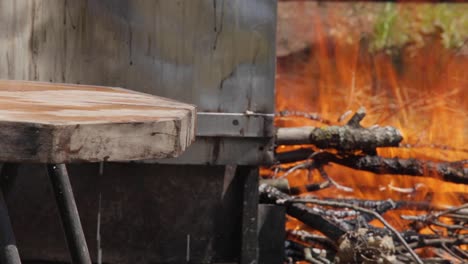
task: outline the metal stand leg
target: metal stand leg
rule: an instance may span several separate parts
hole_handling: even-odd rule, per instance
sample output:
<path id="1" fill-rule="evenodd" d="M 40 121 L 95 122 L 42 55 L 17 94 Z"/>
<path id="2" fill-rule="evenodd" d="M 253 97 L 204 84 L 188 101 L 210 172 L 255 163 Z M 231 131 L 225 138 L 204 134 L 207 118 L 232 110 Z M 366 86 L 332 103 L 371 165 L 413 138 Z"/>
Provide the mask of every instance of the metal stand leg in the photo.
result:
<path id="1" fill-rule="evenodd" d="M 55 195 L 57 204 L 60 214 L 67 241 L 68 246 L 72 259 L 72 263 L 77 264 L 91 264 L 91 260 L 81 224 L 78 212 L 73 194 L 71 185 L 66 168 L 65 164 L 48 164 L 47 169 Z"/>
<path id="2" fill-rule="evenodd" d="M 5 264 L 21 264 L 21 262 L 15 240 L 14 234 L 11 225 L 9 217 L 8 212 L 4 199 L 2 191 L 0 189 L 0 245 L 1 249 L 0 256 L 0 263 Z"/>
<path id="3" fill-rule="evenodd" d="M 4 173 L 4 164 L 0 162 L 0 174 L 2 178 L 2 185 L 0 189 L 0 264 L 21 264 L 21 262 L 14 235 L 9 216 L 7 207 L 4 198 L 2 189 L 9 189 L 4 187 L 5 181 L 3 181 Z"/>
<path id="4" fill-rule="evenodd" d="M 258 199 L 259 195 L 258 193 L 259 171 L 258 167 L 246 166 L 238 166 L 236 173 L 244 176 L 244 181 L 243 207 L 242 214 L 242 232 L 241 257 L 240 264 L 258 264 L 258 237 L 257 226 L 258 204 Z"/>

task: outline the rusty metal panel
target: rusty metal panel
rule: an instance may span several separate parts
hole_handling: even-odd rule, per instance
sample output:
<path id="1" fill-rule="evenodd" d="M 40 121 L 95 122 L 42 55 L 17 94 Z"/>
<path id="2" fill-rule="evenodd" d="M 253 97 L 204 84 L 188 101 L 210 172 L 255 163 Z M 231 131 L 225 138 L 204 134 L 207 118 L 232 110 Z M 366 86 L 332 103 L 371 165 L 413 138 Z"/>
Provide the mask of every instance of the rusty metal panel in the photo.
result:
<path id="1" fill-rule="evenodd" d="M 197 105 L 199 111 L 212 113 L 244 115 L 245 113 L 264 114 L 274 114 L 275 35 L 276 23 L 276 0 L 77 0 L 73 1 L 59 0 L 41 1 L 19 0 L 0 0 L 0 79 L 16 79 L 117 86 L 172 98 Z M 253 125 L 262 127 L 247 126 L 241 134 L 238 127 L 225 126 L 225 130 L 217 136 L 239 136 L 251 135 L 261 137 L 257 131 L 273 131 L 273 123 L 261 121 Z M 218 116 L 205 115 L 209 123 L 215 128 Z M 205 131 L 199 131 L 198 136 L 213 136 Z"/>

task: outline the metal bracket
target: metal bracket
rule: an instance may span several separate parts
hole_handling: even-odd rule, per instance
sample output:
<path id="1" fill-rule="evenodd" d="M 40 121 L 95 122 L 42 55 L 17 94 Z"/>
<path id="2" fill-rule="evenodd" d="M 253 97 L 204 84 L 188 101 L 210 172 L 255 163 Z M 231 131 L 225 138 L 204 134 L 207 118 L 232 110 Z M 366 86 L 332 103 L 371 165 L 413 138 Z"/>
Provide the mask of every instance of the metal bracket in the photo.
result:
<path id="1" fill-rule="evenodd" d="M 206 137 L 260 137 L 265 138 L 272 137 L 274 133 L 274 127 L 273 123 L 274 119 L 274 114 L 253 113 L 249 111 L 245 113 L 225 113 L 203 112 L 199 112 L 197 115 L 197 128 L 196 135 Z"/>

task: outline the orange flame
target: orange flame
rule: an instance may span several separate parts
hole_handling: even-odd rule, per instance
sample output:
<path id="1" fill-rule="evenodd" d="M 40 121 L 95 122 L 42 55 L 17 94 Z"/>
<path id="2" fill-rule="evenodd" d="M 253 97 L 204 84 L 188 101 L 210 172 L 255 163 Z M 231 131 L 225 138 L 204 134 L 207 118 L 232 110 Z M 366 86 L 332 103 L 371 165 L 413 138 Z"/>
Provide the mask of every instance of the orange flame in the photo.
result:
<path id="1" fill-rule="evenodd" d="M 341 114 L 349 110 L 355 111 L 361 106 L 367 107 L 367 115 L 363 122 L 364 127 L 375 124 L 396 126 L 404 135 L 404 143 L 413 147 L 379 149 L 377 154 L 387 157 L 414 158 L 437 161 L 453 161 L 468 159 L 468 68 L 468 43 L 457 49 L 446 48 L 440 35 L 434 34 L 423 35 L 422 44 L 409 43 L 398 48 L 399 53 L 390 53 L 386 50 L 371 51 L 372 29 L 355 9 L 357 4 L 349 3 L 325 3 L 297 2 L 280 5 L 279 23 L 289 23 L 280 25 L 278 29 L 293 32 L 279 33 L 279 37 L 285 35 L 302 38 L 289 46 L 302 48 L 283 52 L 287 55 L 278 58 L 276 83 L 277 89 L 277 111 L 290 110 L 317 113 L 324 119 L 336 123 Z M 325 168 L 333 179 L 343 185 L 353 188 L 354 192 L 345 192 L 332 187 L 313 193 L 318 196 L 369 199 L 387 199 L 415 201 L 428 201 L 437 206 L 454 206 L 463 204 L 468 197 L 468 186 L 451 183 L 428 177 L 410 177 L 402 175 L 376 175 L 372 173 L 354 170 L 338 165 L 331 165 Z M 314 172 L 310 177 L 301 170 L 288 176 L 291 186 L 299 186 L 311 182 L 321 182 L 320 176 Z M 310 125 L 323 126 L 320 122 L 305 119 L 284 117 L 275 120 L 278 127 Z M 387 219 L 398 228 L 403 228 L 403 221 L 395 214 L 388 214 Z M 417 4 L 396 4 L 397 15 L 401 9 L 417 8 Z M 359 3 L 360 7 L 374 6 L 383 5 L 379 3 Z M 279 43 L 293 39 L 278 39 Z M 404 214 L 416 214 L 413 210 Z"/>

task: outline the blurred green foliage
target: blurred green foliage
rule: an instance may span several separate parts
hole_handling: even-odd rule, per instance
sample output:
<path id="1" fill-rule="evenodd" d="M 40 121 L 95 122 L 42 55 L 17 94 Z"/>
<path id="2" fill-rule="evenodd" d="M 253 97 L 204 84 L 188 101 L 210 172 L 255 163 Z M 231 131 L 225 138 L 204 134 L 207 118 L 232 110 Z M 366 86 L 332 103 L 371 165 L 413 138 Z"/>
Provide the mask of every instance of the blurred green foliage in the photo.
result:
<path id="1" fill-rule="evenodd" d="M 407 45 L 414 45 L 419 46 L 424 45 L 428 36 L 437 34 L 440 38 L 441 42 L 445 48 L 458 48 L 464 45 L 468 38 L 468 4 L 463 3 L 435 4 L 415 4 L 409 5 L 403 4 L 387 3 L 380 8 L 375 24 L 370 47 L 372 51 L 376 51 L 385 50 L 389 52 Z"/>

